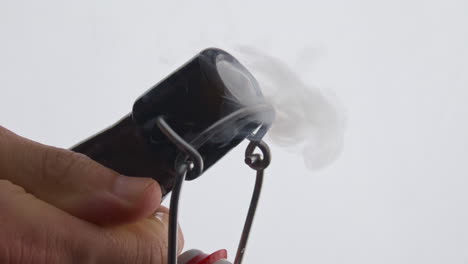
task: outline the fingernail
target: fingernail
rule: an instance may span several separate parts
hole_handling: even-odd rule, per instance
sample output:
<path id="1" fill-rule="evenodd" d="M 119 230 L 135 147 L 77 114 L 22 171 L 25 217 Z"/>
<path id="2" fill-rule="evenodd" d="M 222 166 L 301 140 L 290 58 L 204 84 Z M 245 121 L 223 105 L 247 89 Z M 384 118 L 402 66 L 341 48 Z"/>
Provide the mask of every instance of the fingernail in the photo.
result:
<path id="1" fill-rule="evenodd" d="M 154 217 L 160 220 L 160 221 L 164 222 L 166 216 L 167 215 L 161 212 L 156 212 L 154 215 Z"/>
<path id="2" fill-rule="evenodd" d="M 152 185 L 154 182 L 153 180 L 148 178 L 132 177 L 125 176 L 121 175 L 116 180 L 114 184 L 113 193 L 119 197 L 128 201 L 133 202 L 137 201 L 144 193 L 148 187 Z"/>

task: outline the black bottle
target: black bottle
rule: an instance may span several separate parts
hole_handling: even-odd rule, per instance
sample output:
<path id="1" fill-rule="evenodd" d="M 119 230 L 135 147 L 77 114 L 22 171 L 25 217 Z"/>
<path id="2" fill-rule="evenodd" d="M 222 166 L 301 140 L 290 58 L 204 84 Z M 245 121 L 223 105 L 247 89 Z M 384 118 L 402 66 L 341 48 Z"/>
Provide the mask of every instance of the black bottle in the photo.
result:
<path id="1" fill-rule="evenodd" d="M 186 141 L 191 143 L 203 157 L 206 170 L 239 143 L 262 127 L 262 131 L 255 134 L 262 137 L 274 119 L 274 111 L 264 98 L 257 82 L 250 72 L 231 55 L 221 49 L 211 48 L 202 51 L 184 65 L 147 91 L 134 103 L 132 111 L 111 127 L 75 146 L 72 150 L 86 155 L 98 162 L 124 175 L 140 177 L 152 177 L 160 183 L 164 195 L 170 192 L 173 186 L 175 171 L 175 161 L 179 150 L 159 131 L 155 120 L 162 115 L 169 125 Z M 221 120 L 244 109 L 254 109 L 220 124 Z M 188 173 L 187 180 L 191 180 L 199 176 Z M 218 129 L 212 129 L 215 123 Z"/>

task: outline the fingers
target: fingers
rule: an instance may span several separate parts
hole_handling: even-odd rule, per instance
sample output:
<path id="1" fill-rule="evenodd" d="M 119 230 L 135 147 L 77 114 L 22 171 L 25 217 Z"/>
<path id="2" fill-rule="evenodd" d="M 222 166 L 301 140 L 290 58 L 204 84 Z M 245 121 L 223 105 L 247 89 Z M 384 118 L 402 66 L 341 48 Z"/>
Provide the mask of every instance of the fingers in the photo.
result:
<path id="1" fill-rule="evenodd" d="M 0 126 L 0 179 L 6 179 L 26 189 L 26 191 L 45 201 L 78 217 L 102 225 L 111 225 L 129 222 L 148 216 L 159 207 L 161 200 L 161 191 L 157 182 L 148 178 L 129 177 L 121 175 L 97 163 L 85 156 L 71 151 L 43 145 L 21 137 L 5 129 Z"/>
<path id="2" fill-rule="evenodd" d="M 147 264 L 167 264 L 167 233 L 168 219 L 167 214 L 162 213 L 158 217 L 146 218 L 135 223 L 111 227 L 100 227 L 72 216 L 63 211 L 48 204 L 30 194 L 26 193 L 24 189 L 5 180 L 0 180 L 0 228 L 1 232 L 0 241 L 0 263 L 21 263 L 50 264 L 59 263 L 63 264 L 72 263 L 111 263 L 118 264 L 122 263 Z"/>
<path id="3" fill-rule="evenodd" d="M 0 240 L 0 263 L 71 263 L 75 257 L 86 263 L 85 260 L 89 260 L 90 255 L 80 248 L 80 243 L 87 244 L 91 243 L 94 235 L 97 227 L 89 223 L 80 220 L 34 197 L 33 195 L 26 193 L 24 189 L 6 180 L 0 180 L 0 226 L 1 233 Z"/>
<path id="4" fill-rule="evenodd" d="M 104 259 L 108 260 L 113 257 L 112 261 L 117 261 L 114 263 L 167 263 L 168 239 L 168 233 L 169 217 L 165 209 L 155 213 L 153 217 L 143 219 L 139 222 L 121 226 L 104 228 L 107 240 L 112 241 L 107 247 L 100 251 L 103 255 Z M 184 248 L 184 239 L 179 227 L 178 244 L 179 255 Z M 113 252 L 112 256 L 108 255 L 109 250 Z M 132 251 L 134 255 L 127 255 Z M 152 240 L 152 243 L 147 242 Z"/>

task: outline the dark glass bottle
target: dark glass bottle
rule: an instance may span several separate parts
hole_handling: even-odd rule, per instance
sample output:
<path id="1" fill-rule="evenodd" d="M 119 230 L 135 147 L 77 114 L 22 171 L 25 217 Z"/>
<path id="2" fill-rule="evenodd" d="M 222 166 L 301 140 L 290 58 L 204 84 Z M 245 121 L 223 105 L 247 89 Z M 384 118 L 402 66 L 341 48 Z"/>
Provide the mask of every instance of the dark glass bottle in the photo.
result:
<path id="1" fill-rule="evenodd" d="M 124 175 L 140 177 L 152 177 L 160 183 L 164 195 L 170 192 L 174 183 L 176 158 L 179 153 L 177 149 L 159 130 L 155 120 L 162 115 L 169 125 L 185 140 L 193 145 L 203 157 L 206 170 L 234 147 L 261 127 L 268 128 L 273 120 L 274 116 L 273 108 L 266 102 L 255 79 L 250 72 L 231 55 L 221 49 L 211 48 L 202 51 L 184 65 L 147 91 L 134 103 L 132 111 L 111 127 L 84 141 L 71 149 L 84 154 L 94 160 Z M 187 179 L 191 180 L 199 176 L 188 173 Z M 235 115 L 244 109 L 252 109 L 240 115 Z"/>

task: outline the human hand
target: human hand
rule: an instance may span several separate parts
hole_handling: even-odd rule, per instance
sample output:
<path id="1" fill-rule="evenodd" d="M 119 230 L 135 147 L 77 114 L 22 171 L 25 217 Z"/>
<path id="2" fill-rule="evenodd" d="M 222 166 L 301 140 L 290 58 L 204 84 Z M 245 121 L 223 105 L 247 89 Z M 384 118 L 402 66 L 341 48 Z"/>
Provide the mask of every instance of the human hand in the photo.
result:
<path id="1" fill-rule="evenodd" d="M 45 263 L 49 264 L 86 263 L 133 263 L 166 264 L 168 218 L 167 209 L 160 206 L 161 198 L 161 191 L 158 183 L 152 179 L 123 176 L 95 162 L 83 155 L 67 150 L 43 145 L 23 138 L 0 126 L 0 263 Z M 183 244 L 183 236 L 179 235 L 179 250 Z"/>

